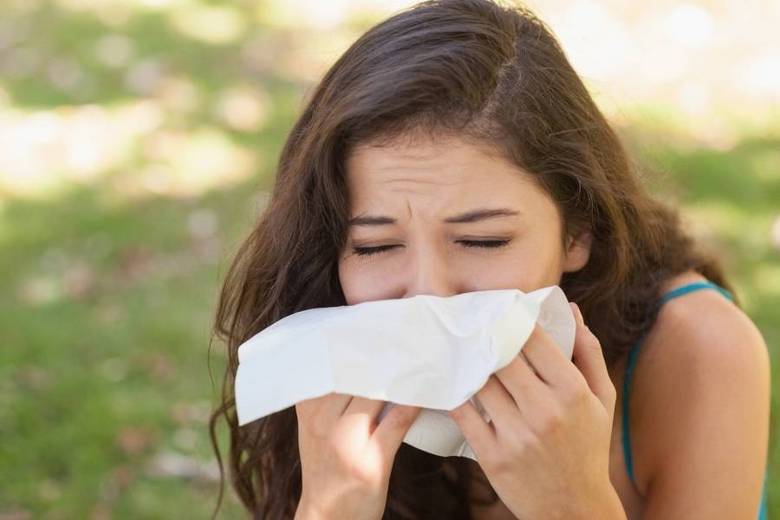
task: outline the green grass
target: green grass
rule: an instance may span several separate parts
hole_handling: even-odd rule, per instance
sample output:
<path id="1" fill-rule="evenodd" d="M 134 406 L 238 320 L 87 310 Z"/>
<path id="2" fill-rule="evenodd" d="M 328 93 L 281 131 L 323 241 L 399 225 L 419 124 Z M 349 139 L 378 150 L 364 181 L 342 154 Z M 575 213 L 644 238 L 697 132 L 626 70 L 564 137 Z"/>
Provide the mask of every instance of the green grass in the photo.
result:
<path id="1" fill-rule="evenodd" d="M 93 86 L 87 91 L 67 91 L 40 79 L 40 73 L 0 83 L 14 108 L 31 111 L 87 102 L 107 105 L 137 98 L 122 81 L 121 74 L 92 60 L 91 48 L 100 35 L 119 31 L 136 43 L 136 61 L 159 57 L 173 73 L 188 78 L 202 95 L 202 106 L 172 123 L 188 131 L 209 124 L 259 158 L 255 176 L 239 184 L 190 198 L 159 196 L 135 200 L 123 198 L 111 180 L 145 165 L 143 153 L 133 148 L 118 169 L 89 184 L 66 184 L 54 195 L 37 200 L 12 197 L 0 198 L 0 327 L 4 337 L 0 360 L 0 513 L 29 512 L 33 518 L 208 518 L 217 498 L 217 483 L 206 477 L 185 478 L 157 473 L 153 464 L 162 455 L 176 455 L 205 466 L 214 462 L 204 419 L 215 397 L 207 372 L 207 344 L 217 293 L 231 255 L 257 215 L 257 194 L 270 187 L 270 175 L 281 145 L 299 107 L 304 85 L 291 82 L 270 70 L 261 74 L 242 68 L 239 45 L 208 45 L 172 32 L 163 12 L 132 12 L 122 29 L 111 28 L 92 13 L 62 10 L 45 2 L 39 9 L 20 15 L 0 10 L 0 20 L 27 25 L 30 42 L 42 55 L 77 56 Z M 769 244 L 770 226 L 780 211 L 780 140 L 747 138 L 727 151 L 676 145 L 661 133 L 643 135 L 640 120 L 632 145 L 640 159 L 665 174 L 649 179 L 657 195 L 677 201 L 723 256 L 748 312 L 765 335 L 774 361 L 780 340 L 780 253 Z M 273 113 L 257 132 L 235 131 L 216 120 L 210 108 L 219 89 L 238 82 L 264 87 L 272 97 Z M 774 435 L 771 444 L 768 490 L 772 517 L 780 503 L 780 486 L 775 483 L 780 459 Z M 187 231 L 192 219 L 200 215 L 217 224 L 213 236 L 204 242 Z M 230 493 L 222 517 L 244 517 Z M 217 348 L 212 360 L 215 377 L 221 376 L 222 358 Z M 773 418 L 779 406 L 773 394 Z"/>
<path id="2" fill-rule="evenodd" d="M 3 386 L 0 456 L 0 511 L 17 508 L 50 518 L 79 518 L 99 506 L 127 518 L 206 516 L 217 496 L 214 482 L 184 481 L 152 475 L 148 467 L 156 455 L 174 452 L 207 463 L 212 457 L 203 419 L 213 400 L 206 367 L 208 334 L 219 280 L 238 231 L 250 216 L 252 185 L 235 190 L 207 195 L 195 203 L 161 199 L 110 210 L 100 206 L 97 194 L 77 191 L 45 204 L 9 200 L 3 215 L 4 224 L 17 231 L 3 239 L 0 257 L 0 286 L 5 287 L 0 300 L 0 327 L 6 334 L 5 348 L 0 351 L 0 380 Z M 53 289 L 45 300 L 31 304 L 20 303 L 18 297 L 26 279 L 62 275 L 75 262 L 84 262 L 94 270 L 94 288 L 74 298 Z M 184 226 L 193 207 L 214 212 L 224 227 L 220 232 L 223 241 L 218 258 L 198 260 Z M 128 277 L 129 272 L 127 251 L 148 250 L 151 258 L 141 274 Z M 171 269 L 165 260 L 195 257 L 186 269 Z M 113 475 L 118 471 L 129 474 L 121 490 Z M 43 265 L 42 259 L 55 253 L 62 264 Z M 221 356 L 213 356 L 215 375 L 221 372 Z M 103 223 L 91 230 L 91 222 Z"/>

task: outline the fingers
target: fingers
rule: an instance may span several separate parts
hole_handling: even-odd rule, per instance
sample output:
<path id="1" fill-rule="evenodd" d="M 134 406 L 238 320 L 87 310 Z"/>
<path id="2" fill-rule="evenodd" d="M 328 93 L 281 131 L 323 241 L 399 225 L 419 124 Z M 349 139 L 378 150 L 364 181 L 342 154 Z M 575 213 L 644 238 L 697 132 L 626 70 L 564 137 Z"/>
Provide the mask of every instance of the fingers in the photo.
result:
<path id="1" fill-rule="evenodd" d="M 524 354 L 523 349 L 510 364 L 497 371 L 495 375 L 512 397 L 520 410 L 527 410 L 533 413 L 534 410 L 547 407 L 552 395 L 550 387 L 537 375 Z"/>
<path id="2" fill-rule="evenodd" d="M 336 393 L 330 393 L 317 397 L 301 401 L 295 405 L 296 415 L 299 421 L 311 421 L 319 423 L 324 426 L 333 424 L 344 412 L 352 399 L 351 395 Z"/>
<path id="3" fill-rule="evenodd" d="M 507 387 L 505 387 L 495 374 L 490 376 L 485 384 L 479 392 L 477 392 L 477 396 L 490 417 L 490 419 L 493 424 L 489 425 L 497 436 L 502 432 L 506 434 L 517 430 L 519 426 L 518 420 L 523 410 L 527 407 L 527 403 L 521 400 L 521 396 L 514 397 Z M 523 402 L 523 409 L 518 407 L 518 402 Z M 526 363 L 520 359 L 520 363 Z M 532 373 L 533 378 L 538 380 Z M 525 383 L 521 380 L 520 385 Z M 486 420 L 481 419 L 483 423 Z"/>
<path id="4" fill-rule="evenodd" d="M 347 421 L 351 425 L 359 426 L 366 429 L 369 433 L 373 433 L 377 425 L 377 417 L 384 406 L 385 401 L 366 398 L 354 395 L 341 416 L 343 421 Z"/>
<path id="5" fill-rule="evenodd" d="M 385 401 L 337 393 L 330 393 L 320 397 L 301 401 L 295 405 L 299 423 L 307 425 L 307 430 L 320 435 L 328 434 L 336 429 L 341 433 L 337 433 L 354 450 L 367 441 L 376 445 L 376 449 L 382 452 L 384 460 L 391 464 L 402 441 L 414 421 L 420 413 L 421 407 L 407 406 L 392 404 L 387 413 L 380 421 L 376 421 L 385 406 Z"/>
<path id="6" fill-rule="evenodd" d="M 473 403 L 469 400 L 447 413 L 457 425 L 463 434 L 470 447 L 471 447 L 478 459 L 483 459 L 489 452 L 489 447 L 495 444 L 496 437 L 496 433 L 493 425 L 486 422 Z M 481 399 L 482 403 L 484 407 L 484 399 Z M 492 414 L 490 420 L 494 420 Z"/>
<path id="7" fill-rule="evenodd" d="M 521 352 L 525 357 L 538 378 L 548 385 L 556 388 L 565 387 L 571 383 L 570 378 L 571 361 L 565 357 L 554 340 L 538 323 L 534 328 L 529 338 L 523 346 Z"/>
<path id="8" fill-rule="evenodd" d="M 387 413 L 378 424 L 373 434 L 372 439 L 376 441 L 385 455 L 387 460 L 392 461 L 399 447 L 412 424 L 419 415 L 422 407 L 393 404 Z"/>
<path id="9" fill-rule="evenodd" d="M 610 378 L 600 342 L 585 324 L 578 306 L 574 302 L 570 302 L 577 324 L 573 356 L 573 361 L 586 380 L 591 390 L 610 411 L 614 406 L 616 395 L 616 390 Z"/>
<path id="10" fill-rule="evenodd" d="M 375 418 L 379 413 L 383 407 L 385 401 L 367 398 L 359 396 L 352 396 L 351 400 L 341 415 L 354 414 L 369 414 Z"/>

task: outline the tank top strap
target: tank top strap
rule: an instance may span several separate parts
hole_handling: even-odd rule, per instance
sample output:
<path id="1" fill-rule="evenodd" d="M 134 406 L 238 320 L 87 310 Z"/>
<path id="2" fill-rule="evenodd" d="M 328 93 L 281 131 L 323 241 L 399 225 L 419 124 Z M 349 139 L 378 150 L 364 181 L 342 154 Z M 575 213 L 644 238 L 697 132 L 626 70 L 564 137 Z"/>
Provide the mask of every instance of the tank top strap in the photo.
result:
<path id="1" fill-rule="evenodd" d="M 664 294 L 660 299 L 660 305 L 662 305 L 668 301 L 675 298 L 700 289 L 711 288 L 716 290 L 729 300 L 733 301 L 734 299 L 733 295 L 729 291 L 710 281 L 699 281 L 695 282 L 692 282 L 676 288 Z"/>
<path id="2" fill-rule="evenodd" d="M 627 472 L 630 480 L 636 487 L 630 439 L 629 420 L 630 383 L 640 350 L 641 345 L 645 338 L 646 334 L 638 339 L 630 348 L 627 360 L 623 385 L 621 426 L 622 424 L 622 444 Z M 733 295 L 725 289 L 709 281 L 698 281 L 685 284 L 663 294 L 659 301 L 659 307 L 670 300 L 697 290 L 710 288 L 716 290 L 729 300 L 733 301 Z"/>

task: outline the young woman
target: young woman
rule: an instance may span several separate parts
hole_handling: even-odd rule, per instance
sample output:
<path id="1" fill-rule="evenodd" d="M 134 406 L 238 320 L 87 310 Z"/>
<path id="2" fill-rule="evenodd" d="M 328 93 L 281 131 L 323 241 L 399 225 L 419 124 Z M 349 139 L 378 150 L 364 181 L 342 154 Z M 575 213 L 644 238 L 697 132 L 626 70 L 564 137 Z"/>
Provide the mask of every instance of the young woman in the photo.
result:
<path id="1" fill-rule="evenodd" d="M 384 21 L 361 36 L 327 72 L 288 137 L 281 156 L 271 201 L 230 267 L 219 303 L 214 332 L 227 344 L 228 364 L 223 384 L 223 402 L 211 418 L 212 439 L 222 466 L 214 430 L 223 418 L 230 428 L 229 471 L 234 488 L 246 508 L 257 518 L 436 518 L 449 519 L 548 518 L 749 519 L 765 515 L 763 488 L 768 439 L 770 380 L 767 348 L 758 330 L 740 308 L 719 264 L 682 231 L 675 211 L 650 197 L 614 131 L 601 114 L 546 25 L 525 9 L 504 7 L 487 0 L 440 0 L 421 3 Z M 527 291 L 558 284 L 581 312 L 573 360 L 564 359 L 538 327 L 519 358 L 491 377 L 478 395 L 494 422 L 489 425 L 468 404 L 450 412 L 480 460 L 430 455 L 400 442 L 419 409 L 399 405 L 378 423 L 382 402 L 335 393 L 310 400 L 238 428 L 232 391 L 239 344 L 282 317 L 306 309 L 425 294 L 446 296 L 487 289 L 516 288 Z"/>

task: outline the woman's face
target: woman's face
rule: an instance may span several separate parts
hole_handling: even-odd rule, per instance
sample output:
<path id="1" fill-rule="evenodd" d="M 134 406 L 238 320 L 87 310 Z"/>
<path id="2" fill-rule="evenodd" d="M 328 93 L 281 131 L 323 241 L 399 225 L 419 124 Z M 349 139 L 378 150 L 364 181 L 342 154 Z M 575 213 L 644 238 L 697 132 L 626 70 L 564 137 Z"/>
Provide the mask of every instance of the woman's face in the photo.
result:
<path id="1" fill-rule="evenodd" d="M 567 239 L 565 248 L 561 243 L 562 221 L 557 207 L 547 193 L 532 180 L 531 176 L 489 150 L 451 136 L 434 142 L 429 139 L 383 147 L 358 146 L 347 159 L 346 168 L 351 210 L 351 218 L 346 245 L 339 258 L 339 278 L 348 305 L 382 299 L 402 298 L 422 294 L 443 296 L 488 289 L 519 289 L 525 292 L 560 283 L 562 272 L 578 270 L 586 264 L 590 249 L 589 234 Z"/>

